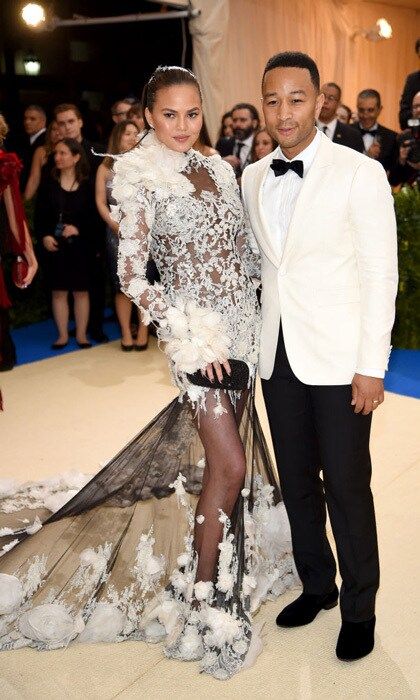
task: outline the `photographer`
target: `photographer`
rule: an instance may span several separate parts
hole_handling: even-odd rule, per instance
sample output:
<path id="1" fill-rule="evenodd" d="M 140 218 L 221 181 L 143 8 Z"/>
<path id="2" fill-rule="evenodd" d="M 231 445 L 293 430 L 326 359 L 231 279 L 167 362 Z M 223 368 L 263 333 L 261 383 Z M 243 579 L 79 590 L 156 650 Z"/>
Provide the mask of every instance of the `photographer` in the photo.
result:
<path id="1" fill-rule="evenodd" d="M 70 291 L 73 295 L 77 345 L 83 348 L 91 347 L 86 335 L 89 315 L 89 297 L 88 292 L 91 273 L 91 250 L 95 237 L 96 216 L 92 183 L 88 180 L 88 166 L 82 146 L 75 139 L 65 138 L 56 144 L 54 151 L 55 166 L 50 177 L 46 179 L 39 190 L 35 213 L 35 230 L 38 240 L 42 240 L 47 281 L 52 292 L 52 310 L 58 333 L 57 341 L 52 344 L 52 349 L 61 349 L 67 345 L 69 336 L 68 329 L 69 312 L 68 295 Z"/>
<path id="2" fill-rule="evenodd" d="M 414 97 L 412 102 L 411 119 L 408 119 L 408 129 L 398 136 L 399 156 L 397 163 L 390 169 L 389 176 L 389 180 L 392 187 L 397 187 L 404 184 L 413 184 L 420 181 L 420 91 Z"/>

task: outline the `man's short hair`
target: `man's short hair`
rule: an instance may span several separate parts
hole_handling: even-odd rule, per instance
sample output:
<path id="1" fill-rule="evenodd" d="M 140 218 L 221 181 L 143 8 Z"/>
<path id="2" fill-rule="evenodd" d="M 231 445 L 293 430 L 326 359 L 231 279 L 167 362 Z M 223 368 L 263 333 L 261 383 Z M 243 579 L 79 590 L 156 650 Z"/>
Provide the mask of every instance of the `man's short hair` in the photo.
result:
<path id="1" fill-rule="evenodd" d="M 357 99 L 375 98 L 377 102 L 378 107 L 382 106 L 381 105 L 381 99 L 380 94 L 377 90 L 373 89 L 363 89 L 358 95 Z"/>
<path id="2" fill-rule="evenodd" d="M 76 115 L 78 119 L 82 119 L 82 115 L 79 109 L 75 104 L 71 103 L 61 103 L 54 108 L 54 116 L 56 119 L 58 115 L 66 111 L 73 111 Z"/>
<path id="3" fill-rule="evenodd" d="M 247 103 L 238 103 L 232 108 L 231 113 L 233 114 L 234 111 L 243 109 L 247 109 L 250 113 L 253 120 L 257 120 L 258 124 L 259 124 L 260 119 L 258 111 L 254 105 Z"/>
<path id="4" fill-rule="evenodd" d="M 111 114 L 115 116 L 118 112 L 118 106 L 122 103 L 127 105 L 131 107 L 133 103 L 131 100 L 125 98 L 123 99 L 115 101 L 111 107 Z"/>
<path id="5" fill-rule="evenodd" d="M 44 109 L 44 108 L 39 105 L 35 104 L 30 104 L 25 108 L 25 112 L 29 111 L 29 110 L 37 112 L 44 118 L 46 119 L 46 113 Z"/>
<path id="6" fill-rule="evenodd" d="M 307 54 L 300 52 L 283 52 L 274 55 L 269 59 L 265 67 L 263 75 L 263 82 L 267 72 L 273 69 L 281 67 L 289 68 L 287 67 L 307 69 L 309 72 L 311 80 L 317 92 L 319 92 L 320 86 L 320 78 L 318 68 L 314 60 Z"/>
<path id="7" fill-rule="evenodd" d="M 325 86 L 333 88 L 337 91 L 339 95 L 338 99 L 339 103 L 341 100 L 342 92 L 341 87 L 337 84 L 333 82 L 328 82 L 324 84 Z"/>

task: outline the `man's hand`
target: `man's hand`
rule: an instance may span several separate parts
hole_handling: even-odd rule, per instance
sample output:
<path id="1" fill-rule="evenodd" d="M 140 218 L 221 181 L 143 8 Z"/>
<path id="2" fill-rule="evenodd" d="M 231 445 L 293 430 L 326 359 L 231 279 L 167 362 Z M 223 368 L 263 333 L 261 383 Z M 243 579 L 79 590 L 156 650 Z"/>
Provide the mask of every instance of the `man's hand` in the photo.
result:
<path id="1" fill-rule="evenodd" d="M 368 156 L 374 159 L 378 159 L 380 155 L 381 151 L 381 146 L 379 142 L 375 141 L 374 141 L 370 147 L 366 152 Z"/>
<path id="2" fill-rule="evenodd" d="M 352 398 L 351 405 L 354 406 L 354 412 L 358 413 L 362 412 L 363 415 L 367 415 L 378 407 L 384 400 L 384 387 L 383 380 L 378 378 L 361 375 L 356 373 L 352 382 Z"/>

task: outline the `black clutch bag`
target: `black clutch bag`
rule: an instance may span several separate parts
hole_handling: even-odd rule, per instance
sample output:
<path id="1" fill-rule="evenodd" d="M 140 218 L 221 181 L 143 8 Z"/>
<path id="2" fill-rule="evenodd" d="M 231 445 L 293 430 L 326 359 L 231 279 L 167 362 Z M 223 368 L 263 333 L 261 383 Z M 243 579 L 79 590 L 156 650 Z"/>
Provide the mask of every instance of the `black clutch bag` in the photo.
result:
<path id="1" fill-rule="evenodd" d="M 216 374 L 213 382 L 212 383 L 206 374 L 203 376 L 200 370 L 192 374 L 187 374 L 187 377 L 190 382 L 195 385 L 213 389 L 236 390 L 244 390 L 248 387 L 249 377 L 249 370 L 248 366 L 244 361 L 233 359 L 228 360 L 231 370 L 231 374 L 229 376 L 222 365 L 223 379 L 221 382 L 217 379 Z"/>

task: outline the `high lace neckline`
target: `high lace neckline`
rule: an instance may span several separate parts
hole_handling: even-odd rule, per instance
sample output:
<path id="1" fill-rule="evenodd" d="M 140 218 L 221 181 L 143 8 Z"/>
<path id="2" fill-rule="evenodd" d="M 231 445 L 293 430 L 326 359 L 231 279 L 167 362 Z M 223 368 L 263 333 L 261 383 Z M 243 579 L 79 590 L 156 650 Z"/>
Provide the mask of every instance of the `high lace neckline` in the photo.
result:
<path id="1" fill-rule="evenodd" d="M 186 152 L 178 152 L 169 148 L 158 139 L 154 130 L 152 129 L 147 132 L 145 136 L 141 138 L 140 146 L 148 150 L 150 154 L 156 156 L 157 161 L 162 165 L 166 165 L 177 172 L 181 172 L 187 166 L 191 159 L 195 154 L 194 150 L 190 149 Z"/>

